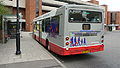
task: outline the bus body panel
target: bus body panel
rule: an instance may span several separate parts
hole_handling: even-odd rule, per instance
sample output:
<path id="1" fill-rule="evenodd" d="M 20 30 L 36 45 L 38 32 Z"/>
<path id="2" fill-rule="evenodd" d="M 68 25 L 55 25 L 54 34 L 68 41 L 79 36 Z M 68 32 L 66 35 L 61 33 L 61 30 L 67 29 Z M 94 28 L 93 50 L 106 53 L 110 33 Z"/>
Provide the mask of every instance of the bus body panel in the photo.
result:
<path id="1" fill-rule="evenodd" d="M 65 29 L 66 27 L 65 32 L 65 34 L 64 32 L 65 37 L 69 37 L 70 38 L 69 41 L 66 41 L 69 42 L 70 42 L 71 37 L 72 39 L 72 34 L 70 34 L 74 32 L 75 33 L 80 33 L 81 29 L 83 31 L 82 25 L 85 24 L 90 24 L 90 28 L 91 26 L 90 30 L 87 31 L 94 31 L 98 32 L 96 36 L 78 36 L 81 38 L 83 38 L 79 40 L 85 39 L 84 38 L 88 40 L 86 40 L 87 42 L 88 43 L 82 46 L 88 45 L 93 46 L 96 44 L 102 45 L 100 44 L 102 44 L 101 41 L 101 37 L 103 36 L 104 30 L 103 32 L 104 28 L 104 24 L 103 26 L 104 22 L 104 13 L 103 9 L 100 9 L 96 8 L 98 10 L 94 10 L 95 8 L 93 10 L 91 7 L 88 9 L 92 9 L 90 11 L 98 11 L 102 13 L 102 23 L 69 23 L 68 20 L 69 19 L 66 19 L 67 23 L 65 23 Z M 66 10 L 66 18 L 68 18 L 69 15 L 67 11 L 69 11 L 71 9 L 79 10 L 83 10 L 87 9 L 86 10 L 89 8 L 86 9 L 86 8 L 82 9 L 81 7 L 77 8 L 73 8 L 69 7 L 68 10 Z M 78 37 L 77 37 L 74 38 L 78 41 Z M 70 45 L 66 46 L 69 48 L 70 48 Z M 63 45 L 65 46 L 66 44 Z M 65 43 L 66 43 L 65 41 L 64 44 Z"/>
<path id="2" fill-rule="evenodd" d="M 54 35 L 52 38 L 49 34 L 47 38 L 49 41 L 49 42 L 54 43 L 57 45 L 59 45 L 59 47 L 64 47 L 64 42 L 63 44 L 64 40 L 64 26 L 65 16 L 63 15 L 65 15 L 64 11 L 64 7 L 62 8 L 61 8 L 56 11 L 56 15 L 60 17 L 59 22 L 59 34 L 55 35 Z M 50 46 L 52 47 L 51 44 Z"/>
<path id="3" fill-rule="evenodd" d="M 103 40 L 103 38 L 101 38 L 103 35 L 104 30 L 103 32 L 104 16 L 105 18 L 104 13 L 104 9 L 102 7 L 96 6 L 97 7 L 89 6 L 82 6 L 78 5 L 80 6 L 72 5 L 65 5 L 67 6 L 63 6 L 55 11 L 52 11 L 35 19 L 35 21 L 42 21 L 41 25 L 39 25 L 40 29 L 38 32 L 34 27 L 33 35 L 34 33 L 33 37 L 36 37 L 36 40 L 43 44 L 44 46 L 48 46 L 46 44 L 47 40 L 46 42 L 47 39 L 50 47 L 50 50 L 56 53 L 56 54 L 63 55 L 81 54 L 86 53 L 90 53 L 95 52 L 102 51 L 104 50 L 104 46 L 102 42 L 101 44 L 101 40 Z M 69 23 L 68 18 L 69 14 L 68 13 L 70 9 L 87 10 L 94 11 L 98 11 L 103 13 L 102 16 L 103 16 L 102 19 L 102 23 L 73 23 Z M 72 46 L 71 48 L 70 44 L 71 46 L 71 41 L 70 41 L 73 36 L 77 36 L 76 35 L 71 33 L 77 33 L 79 34 L 84 31 L 82 27 L 83 25 L 84 24 L 90 24 L 91 29 L 86 31 L 90 32 L 88 31 L 93 31 L 94 33 L 94 31 L 98 32 L 96 36 L 80 36 L 76 37 L 77 40 L 77 42 L 79 37 L 83 39 L 87 39 L 87 44 L 85 44 L 81 46 Z M 50 23 L 54 17 L 57 17 L 55 16 L 59 16 L 59 33 L 55 34 L 55 33 L 43 31 L 41 30 L 43 26 L 42 27 L 43 21 L 43 20 L 47 20 L 45 19 L 50 18 Z M 66 37 L 69 37 L 69 40 L 66 40 Z M 69 45 L 66 45 L 67 42 L 69 42 Z M 77 44 L 79 43 L 74 43 Z M 39 41 L 38 39 L 39 37 Z"/>

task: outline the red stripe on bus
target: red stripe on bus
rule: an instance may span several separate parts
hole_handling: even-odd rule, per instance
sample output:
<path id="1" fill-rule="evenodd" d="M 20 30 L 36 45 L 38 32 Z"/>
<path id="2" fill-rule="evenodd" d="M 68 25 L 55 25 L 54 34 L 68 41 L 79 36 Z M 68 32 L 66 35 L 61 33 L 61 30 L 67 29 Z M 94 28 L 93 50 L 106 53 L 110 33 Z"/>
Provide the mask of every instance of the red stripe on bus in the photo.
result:
<path id="1" fill-rule="evenodd" d="M 66 50 L 66 48 L 63 48 L 51 42 L 49 42 L 50 48 L 50 50 L 57 54 L 64 56 L 67 55 L 72 55 L 77 54 L 90 53 L 94 52 L 103 51 L 104 49 L 104 45 L 88 46 L 82 47 L 77 47 L 69 48 L 69 50 Z M 36 38 L 37 40 L 39 38 L 39 42 L 43 44 L 45 47 L 46 45 L 46 40 L 41 38 L 40 39 L 37 35 Z M 41 41 L 40 42 L 40 40 L 41 40 Z"/>
<path id="2" fill-rule="evenodd" d="M 86 54 L 88 52 L 89 53 L 101 51 L 105 50 L 104 49 L 104 45 L 95 45 L 97 46 L 93 46 L 81 47 L 69 48 L 69 50 L 64 49 L 64 55 L 68 55 L 81 54 L 85 53 L 86 50 Z"/>
<path id="3" fill-rule="evenodd" d="M 42 38 L 41 38 L 38 36 L 36 36 L 36 40 L 38 41 L 45 46 L 46 46 L 46 40 Z"/>
<path id="4" fill-rule="evenodd" d="M 85 53 L 86 50 L 86 54 L 88 52 L 89 53 L 101 51 L 105 50 L 104 49 L 104 45 L 98 45 L 94 46 L 80 47 L 69 48 L 69 50 L 66 50 L 66 48 L 58 47 L 60 46 L 53 44 L 55 43 L 48 42 L 50 43 L 50 47 L 51 51 L 55 52 L 56 54 L 63 55 L 63 56 L 68 55 L 81 54 Z"/>
<path id="5" fill-rule="evenodd" d="M 39 36 L 36 36 L 36 40 L 39 41 Z"/>
<path id="6" fill-rule="evenodd" d="M 60 47 L 57 45 L 53 43 L 49 42 L 50 46 L 50 50 L 57 54 L 62 55 L 64 55 L 64 48 Z"/>
<path id="7" fill-rule="evenodd" d="M 46 40 L 41 38 L 39 39 L 41 39 L 41 43 L 45 46 L 46 46 Z"/>

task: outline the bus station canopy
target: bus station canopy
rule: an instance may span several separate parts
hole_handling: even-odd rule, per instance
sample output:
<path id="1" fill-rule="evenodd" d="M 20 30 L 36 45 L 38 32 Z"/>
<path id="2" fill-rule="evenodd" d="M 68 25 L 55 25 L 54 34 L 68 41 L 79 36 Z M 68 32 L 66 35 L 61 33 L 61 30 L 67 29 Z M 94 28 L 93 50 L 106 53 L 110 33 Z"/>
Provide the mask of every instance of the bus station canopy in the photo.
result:
<path id="1" fill-rule="evenodd" d="M 6 19 L 6 21 L 17 22 L 17 17 L 15 16 L 10 16 L 12 15 L 8 16 L 4 16 L 4 19 Z M 26 22 L 26 20 L 24 19 L 19 19 L 19 22 Z"/>

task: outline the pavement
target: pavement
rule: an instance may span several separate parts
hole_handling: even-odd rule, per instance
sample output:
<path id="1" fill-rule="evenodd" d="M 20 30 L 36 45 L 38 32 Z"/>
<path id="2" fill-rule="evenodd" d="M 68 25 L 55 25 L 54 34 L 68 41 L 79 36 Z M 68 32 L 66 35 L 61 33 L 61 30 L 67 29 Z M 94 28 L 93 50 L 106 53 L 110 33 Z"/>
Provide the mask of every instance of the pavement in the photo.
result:
<path id="1" fill-rule="evenodd" d="M 15 43 L 16 45 L 15 41 L 16 43 L 15 39 L 11 39 L 5 44 L 0 45 L 0 68 L 65 68 L 65 66 L 59 61 L 54 57 L 42 46 L 36 41 L 31 37 L 31 33 L 29 32 L 22 32 L 21 45 L 21 53 L 22 51 L 21 55 L 15 55 L 16 50 L 16 46 Z"/>

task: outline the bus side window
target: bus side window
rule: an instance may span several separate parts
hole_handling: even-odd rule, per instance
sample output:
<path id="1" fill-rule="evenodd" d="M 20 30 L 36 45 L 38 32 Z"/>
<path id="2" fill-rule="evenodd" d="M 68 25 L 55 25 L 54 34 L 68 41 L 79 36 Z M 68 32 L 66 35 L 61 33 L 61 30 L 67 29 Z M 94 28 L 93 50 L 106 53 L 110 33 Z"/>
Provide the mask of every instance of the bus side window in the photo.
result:
<path id="1" fill-rule="evenodd" d="M 46 21 L 42 20 L 42 32 L 45 32 L 45 22 Z"/>
<path id="2" fill-rule="evenodd" d="M 35 22 L 35 30 L 37 30 L 37 22 Z"/>
<path id="3" fill-rule="evenodd" d="M 48 19 L 45 19 L 45 32 L 49 32 L 47 33 L 51 32 L 49 31 L 50 27 L 50 18 L 46 18 Z"/>
<path id="4" fill-rule="evenodd" d="M 35 29 L 39 31 L 39 21 L 37 21 L 36 28 L 38 29 Z"/>
<path id="5" fill-rule="evenodd" d="M 39 27 L 39 31 L 42 32 L 42 21 L 40 19 L 39 23 L 40 21 Z"/>
<path id="6" fill-rule="evenodd" d="M 54 33 L 59 34 L 59 26 L 60 20 L 60 16 L 56 16 L 52 17 L 50 24 L 50 29 L 51 27 L 50 32 Z"/>

